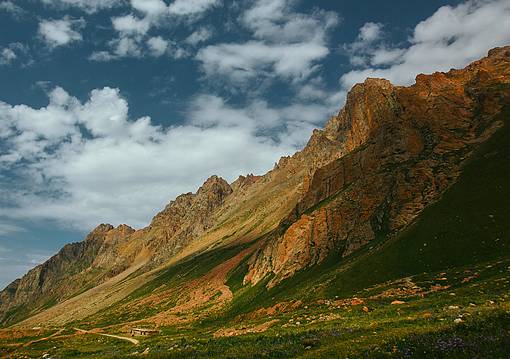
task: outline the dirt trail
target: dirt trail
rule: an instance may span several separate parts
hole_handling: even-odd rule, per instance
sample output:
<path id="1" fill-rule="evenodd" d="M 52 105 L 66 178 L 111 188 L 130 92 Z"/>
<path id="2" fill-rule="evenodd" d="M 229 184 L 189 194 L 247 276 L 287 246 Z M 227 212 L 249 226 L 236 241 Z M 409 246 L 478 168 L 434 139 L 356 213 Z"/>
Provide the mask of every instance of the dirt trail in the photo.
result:
<path id="1" fill-rule="evenodd" d="M 86 334 L 90 334 L 99 335 L 107 337 L 115 338 L 116 339 L 128 341 L 135 345 L 139 345 L 139 340 L 132 338 L 114 335 L 101 333 L 97 332 L 89 331 L 77 328 L 72 328 L 75 330 L 81 333 Z"/>
<path id="2" fill-rule="evenodd" d="M 47 337 L 42 338 L 34 340 L 31 341 L 24 344 L 23 343 L 23 347 L 27 347 L 35 343 L 36 343 L 49 340 L 54 337 L 55 337 L 60 334 L 65 330 L 63 329 L 61 329 L 51 335 Z"/>

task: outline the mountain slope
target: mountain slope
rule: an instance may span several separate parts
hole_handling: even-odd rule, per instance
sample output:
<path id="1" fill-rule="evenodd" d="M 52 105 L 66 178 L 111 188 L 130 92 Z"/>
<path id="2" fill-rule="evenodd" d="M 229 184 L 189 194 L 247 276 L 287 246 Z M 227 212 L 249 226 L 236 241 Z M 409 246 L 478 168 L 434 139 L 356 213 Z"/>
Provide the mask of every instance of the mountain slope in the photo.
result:
<path id="1" fill-rule="evenodd" d="M 503 51 L 492 51 L 489 58 L 476 63 L 461 71 L 452 71 L 446 74 L 437 73 L 431 76 L 418 76 L 416 84 L 406 88 L 393 87 L 388 81 L 368 79 L 363 85 L 356 85 L 349 95 L 345 111 L 326 126 L 326 135 L 342 139 L 362 138 L 354 145 L 355 150 L 315 172 L 309 190 L 281 226 L 281 235 L 269 242 L 252 263 L 244 282 L 257 283 L 271 273 L 275 276 L 268 285 L 273 285 L 306 267 L 321 262 L 335 251 L 346 257 L 377 237 L 396 233 L 412 222 L 425 207 L 434 202 L 457 180 L 465 161 L 479 144 L 487 140 L 503 124 L 494 118 L 510 100 L 509 90 L 510 72 L 507 53 Z M 364 123 L 358 125 L 369 135 L 356 137 L 350 114 L 355 113 L 350 107 L 360 103 L 359 92 L 376 93 L 380 96 L 369 96 L 376 105 L 371 105 Z"/>
<path id="2" fill-rule="evenodd" d="M 352 89 L 342 112 L 328 122 L 324 130 L 316 130 L 305 149 L 291 157 L 282 159 L 267 175 L 242 177 L 230 185 L 214 175 L 195 193 L 180 196 L 155 217 L 150 226 L 135 232 L 127 227 L 99 226 L 88 238 L 100 233 L 99 239 L 72 245 L 7 288 L 0 295 L 0 319 L 6 325 L 31 316 L 22 325 L 60 325 L 79 320 L 101 323 L 105 319 L 119 323 L 142 319 L 160 326 L 203 319 L 226 308 L 234 313 L 262 306 L 268 293 L 281 293 L 280 300 L 291 294 L 285 289 L 298 278 L 306 278 L 327 294 L 349 282 L 348 270 L 332 270 L 347 261 L 362 263 L 363 255 L 376 259 L 379 252 L 365 248 L 368 243 L 400 235 L 427 207 L 436 202 L 456 183 L 465 165 L 479 147 L 504 125 L 497 116 L 510 101 L 510 48 L 493 49 L 488 56 L 463 70 L 418 77 L 416 84 L 410 87 L 395 87 L 385 80 L 370 79 Z M 354 266 L 360 272 L 372 270 Z"/>

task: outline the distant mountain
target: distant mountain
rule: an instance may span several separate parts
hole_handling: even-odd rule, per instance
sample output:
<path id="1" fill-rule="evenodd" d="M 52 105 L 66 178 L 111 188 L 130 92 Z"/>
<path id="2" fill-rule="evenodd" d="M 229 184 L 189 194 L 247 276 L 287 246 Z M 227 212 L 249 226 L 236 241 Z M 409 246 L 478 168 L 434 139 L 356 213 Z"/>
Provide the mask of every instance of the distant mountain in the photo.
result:
<path id="1" fill-rule="evenodd" d="M 315 130 L 304 150 L 282 159 L 264 176 L 241 176 L 231 184 L 216 176 L 209 178 L 197 192 L 180 195 L 154 218 L 148 227 L 137 231 L 124 224 L 118 227 L 102 224 L 92 231 L 83 242 L 67 245 L 56 255 L 12 283 L 0 293 L 0 322 L 5 326 L 58 326 L 76 322 L 93 323 L 98 326 L 142 321 L 157 326 L 213 318 L 226 311 L 233 315 L 245 315 L 266 306 L 321 295 L 345 295 L 375 284 L 428 270 L 469 264 L 510 254 L 509 227 L 481 225 L 484 229 L 477 232 L 476 206 L 484 216 L 508 217 L 507 207 L 498 200 L 508 201 L 508 184 L 496 195 L 488 191 L 481 200 L 476 193 L 493 187 L 462 181 L 466 173 L 477 175 L 472 163 L 497 163 L 501 172 L 493 173 L 495 184 L 507 172 L 494 149 L 479 160 L 480 152 L 505 129 L 504 110 L 510 107 L 510 47 L 492 49 L 488 56 L 461 70 L 418 76 L 414 85 L 400 88 L 383 79 L 369 79 L 351 89 L 344 108 L 320 130 Z M 449 216 L 465 220 L 455 236 L 448 236 L 454 225 L 447 221 Z M 495 242 L 478 242 L 469 233 L 490 233 Z M 493 198 L 494 210 L 487 214 L 483 198 Z M 445 212 L 437 212 L 455 201 L 462 204 Z M 428 220 L 430 233 L 423 232 L 420 225 Z M 470 197 L 476 207 L 470 208 Z"/>

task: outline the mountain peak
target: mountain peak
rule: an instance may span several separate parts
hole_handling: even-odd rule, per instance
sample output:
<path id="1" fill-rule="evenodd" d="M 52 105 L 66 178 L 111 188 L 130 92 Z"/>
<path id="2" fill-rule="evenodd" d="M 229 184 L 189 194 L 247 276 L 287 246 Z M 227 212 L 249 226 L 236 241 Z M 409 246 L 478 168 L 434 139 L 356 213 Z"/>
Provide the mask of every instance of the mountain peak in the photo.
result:
<path id="1" fill-rule="evenodd" d="M 85 240 L 86 242 L 89 241 L 96 240 L 102 238 L 110 231 L 114 229 L 114 226 L 110 224 L 106 223 L 101 223 L 103 224 L 100 224 L 91 231 L 87 236 Z"/>
<path id="2" fill-rule="evenodd" d="M 395 101 L 394 96 L 395 88 L 390 81 L 383 79 L 371 78 L 367 78 L 363 83 L 357 84 L 348 93 L 345 106 L 341 111 L 338 116 L 333 117 L 326 125 L 324 131 L 326 137 L 333 140 L 340 141 L 347 152 L 349 152 L 361 145 L 369 138 L 371 133 L 383 122 L 394 117 Z"/>
<path id="3" fill-rule="evenodd" d="M 221 177 L 220 177 L 216 175 L 212 175 L 205 181 L 201 187 L 202 188 L 208 188 L 213 187 L 217 185 L 222 186 L 228 185 L 228 182 Z"/>
<path id="4" fill-rule="evenodd" d="M 204 195 L 216 197 L 220 198 L 221 200 L 225 197 L 232 193 L 232 189 L 228 182 L 219 176 L 213 175 L 207 179 L 204 183 L 198 190 L 196 194 L 197 197 Z"/>

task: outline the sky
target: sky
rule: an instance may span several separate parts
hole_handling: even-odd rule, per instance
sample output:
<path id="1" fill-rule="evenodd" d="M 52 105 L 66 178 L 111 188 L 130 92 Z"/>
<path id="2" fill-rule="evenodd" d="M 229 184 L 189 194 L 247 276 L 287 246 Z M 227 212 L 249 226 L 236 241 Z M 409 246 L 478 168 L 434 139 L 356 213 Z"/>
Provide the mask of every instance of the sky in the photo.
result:
<path id="1" fill-rule="evenodd" d="M 0 288 L 57 252 L 66 243 L 79 241 L 99 223 L 128 224 L 139 229 L 149 224 L 152 217 L 178 194 L 195 191 L 213 173 L 233 182 L 240 174 L 264 174 L 281 156 L 290 155 L 304 146 L 314 128 L 319 128 L 342 107 L 349 88 L 368 77 L 384 77 L 399 85 L 412 85 L 416 74 L 460 68 L 485 55 L 490 48 L 510 44 L 510 0 L 449 1 L 369 0 L 23 0 L 0 0 Z"/>

